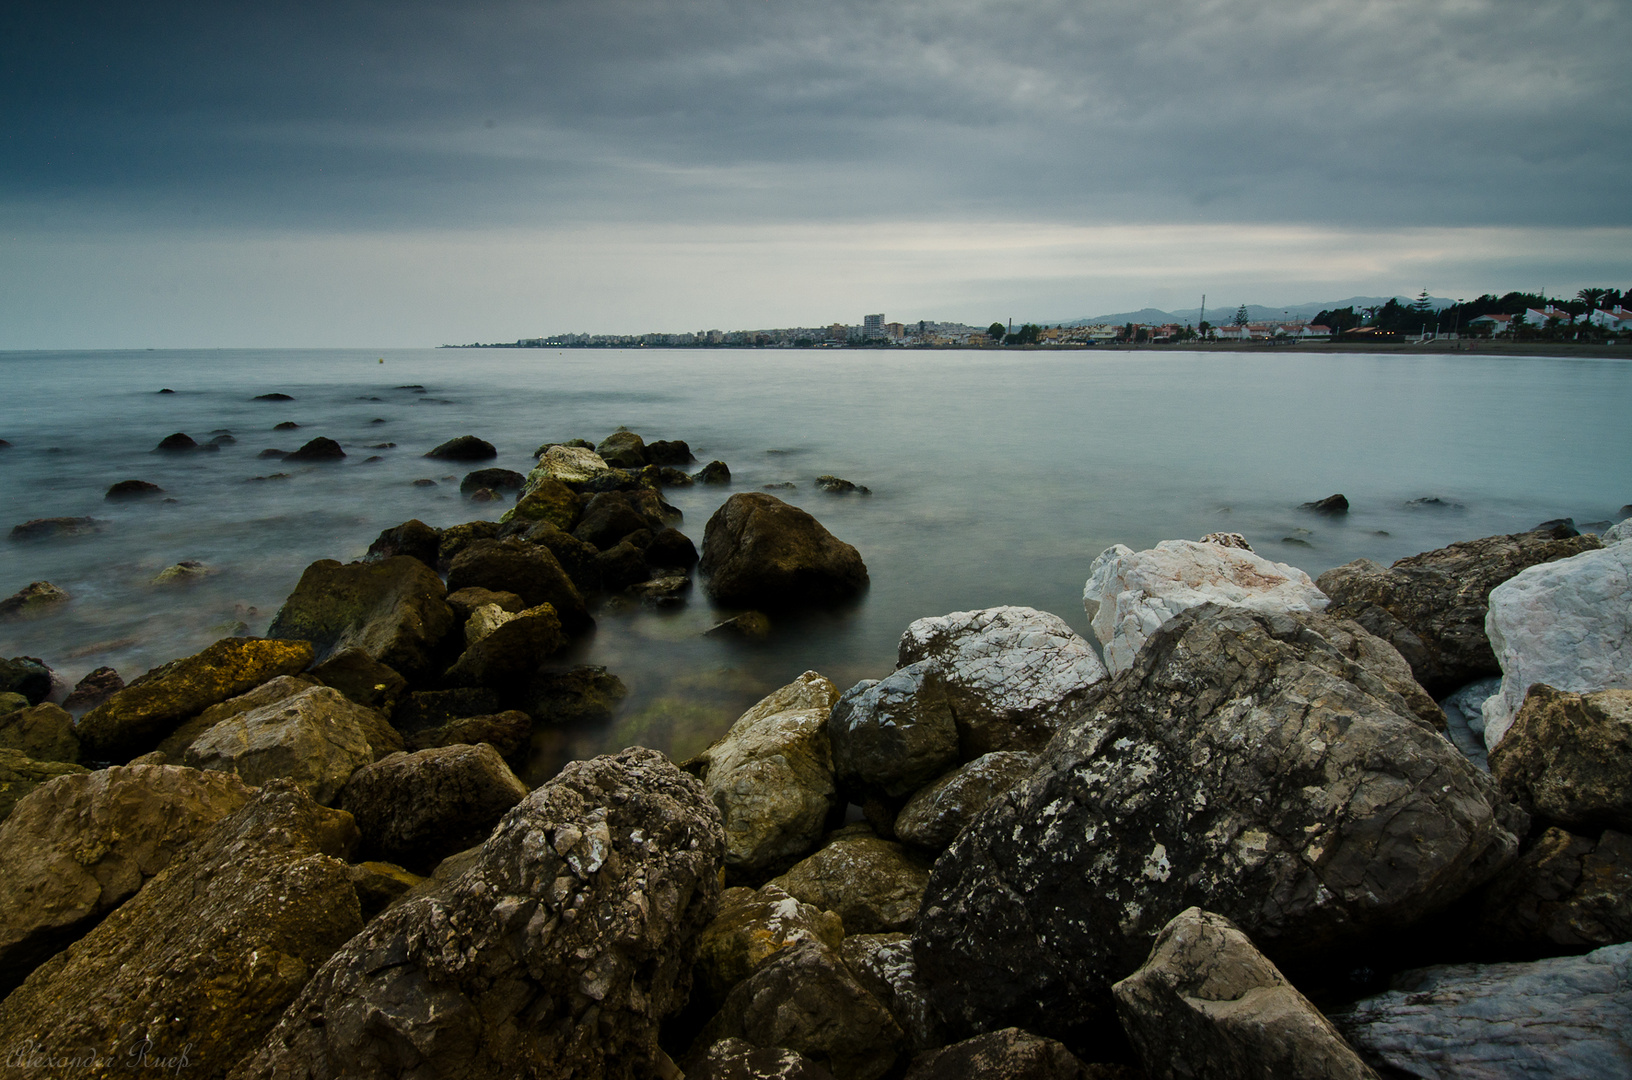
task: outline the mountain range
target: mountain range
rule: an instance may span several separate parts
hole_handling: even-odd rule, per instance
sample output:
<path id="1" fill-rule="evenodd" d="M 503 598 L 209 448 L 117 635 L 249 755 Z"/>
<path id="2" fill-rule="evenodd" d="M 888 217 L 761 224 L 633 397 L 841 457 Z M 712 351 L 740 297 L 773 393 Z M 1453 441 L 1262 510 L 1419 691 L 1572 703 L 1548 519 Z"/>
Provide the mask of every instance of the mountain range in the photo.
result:
<path id="1" fill-rule="evenodd" d="M 1390 298 L 1358 296 L 1340 300 L 1273 307 L 1246 304 L 1249 321 L 1258 322 L 1312 318 L 1321 311 L 1352 307 L 1358 312 L 1365 307 L 1385 305 Z M 1147 308 L 1142 310 L 1079 318 L 1062 324 L 1068 326 L 1103 324 L 1122 325 L 1129 323 L 1146 324 L 1194 324 L 1200 321 L 1200 308 L 1169 311 Z M 1216 326 L 1233 322 L 1237 306 L 1220 305 L 1207 307 L 1209 322 Z M 1436 310 L 1454 305 L 1456 300 L 1430 296 L 1429 301 Z M 1405 305 L 1416 302 L 1414 297 L 1397 296 L 1392 298 Z"/>

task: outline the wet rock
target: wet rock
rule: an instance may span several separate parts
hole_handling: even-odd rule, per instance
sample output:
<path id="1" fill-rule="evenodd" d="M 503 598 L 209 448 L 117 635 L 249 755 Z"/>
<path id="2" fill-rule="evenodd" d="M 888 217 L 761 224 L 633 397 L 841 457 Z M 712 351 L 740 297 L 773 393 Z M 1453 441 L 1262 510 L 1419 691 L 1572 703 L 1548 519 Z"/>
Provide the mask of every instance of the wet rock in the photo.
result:
<path id="1" fill-rule="evenodd" d="M 846 691 L 833 708 L 829 723 L 835 773 L 840 789 L 849 793 L 875 793 L 889 799 L 901 800 L 955 765 L 958 759 L 958 733 L 938 661 L 929 659 L 899 669 L 883 680 L 866 680 Z"/>
<path id="2" fill-rule="evenodd" d="M 497 539 L 501 523 L 484 520 L 465 523 L 443 530 L 437 556 L 437 568 L 445 571 L 456 557 L 471 545 L 481 540 Z"/>
<path id="3" fill-rule="evenodd" d="M 9 535 L 11 540 L 43 540 L 67 538 L 94 534 L 100 532 L 102 523 L 90 517 L 56 517 L 31 520 L 13 527 Z"/>
<path id="4" fill-rule="evenodd" d="M 12 812 L 16 804 L 42 785 L 60 776 L 83 773 L 88 771 L 82 766 L 73 763 L 35 761 L 19 750 L 0 748 L 0 821 L 4 821 Z"/>
<path id="5" fill-rule="evenodd" d="M 1010 606 L 976 610 L 917 620 L 904 632 L 898 646 L 898 668 L 933 659 L 938 660 L 958 732 L 961 758 L 967 761 L 995 750 L 1036 748 L 1046 743 L 1061 724 L 1075 716 L 1096 685 L 1105 679 L 1105 669 L 1090 644 L 1056 616 L 1030 608 Z"/>
<path id="6" fill-rule="evenodd" d="M 532 522 L 549 522 L 561 530 L 570 532 L 577 526 L 584 500 L 563 482 L 545 476 L 535 482 L 517 504 L 502 517 L 501 521 L 522 520 Z"/>
<path id="7" fill-rule="evenodd" d="M 461 623 L 466 625 L 477 609 L 487 606 L 496 606 L 507 613 L 516 614 L 526 609 L 527 605 L 520 596 L 512 592 L 491 590 L 478 587 L 470 587 L 449 592 L 446 598 Z"/>
<path id="8" fill-rule="evenodd" d="M 683 604 L 692 587 L 691 579 L 685 576 L 669 575 L 634 584 L 627 590 L 647 606 L 662 609 L 676 607 Z"/>
<path id="9" fill-rule="evenodd" d="M 218 723 L 254 709 L 279 702 L 304 692 L 318 684 L 306 677 L 285 675 L 270 680 L 244 693 L 212 706 L 178 726 L 158 744 L 156 752 L 163 759 L 159 763 L 180 763 L 188 747 Z M 139 761 L 152 760 L 145 755 Z"/>
<path id="10" fill-rule="evenodd" d="M 1632 603 L 1632 545 L 1618 544 L 1525 569 L 1491 591 L 1485 629 L 1502 669 L 1502 691 L 1484 704 L 1486 745 L 1493 750 L 1500 744 L 1532 684 L 1543 683 L 1562 691 L 1589 692 L 1613 688 L 1632 689 Z"/>
<path id="11" fill-rule="evenodd" d="M 282 459 L 290 452 L 275 448 L 266 448 L 257 454 L 257 459 Z M 253 478 L 254 479 L 270 479 L 270 477 L 262 478 Z"/>
<path id="12" fill-rule="evenodd" d="M 1502 959 L 1529 959 L 1632 941 L 1632 835 L 1606 829 L 1598 839 L 1549 828 L 1517 862 L 1483 889 L 1460 919 L 1470 944 L 1484 953 L 1496 952 Z"/>
<path id="13" fill-rule="evenodd" d="M 170 586 L 192 584 L 217 572 L 213 568 L 198 560 L 184 560 L 159 572 L 150 582 L 156 586 Z"/>
<path id="14" fill-rule="evenodd" d="M 1489 965 L 1450 965 L 1420 969 L 1396 976 L 1389 992 L 1369 998 L 1331 1016 L 1336 1026 L 1369 1063 L 1392 1076 L 1550 1077 L 1604 1077 L 1625 1075 L 1628 1059 L 1627 1032 L 1632 1025 L 1632 998 L 1625 990 L 1632 977 L 1632 945 L 1621 943 L 1582 956 Z"/>
<path id="15" fill-rule="evenodd" d="M 334 654 L 311 670 L 310 676 L 323 684 L 334 688 L 356 703 L 389 715 L 407 688 L 407 681 L 392 668 L 377 661 L 360 649 L 347 649 Z"/>
<path id="16" fill-rule="evenodd" d="M 530 493 L 545 480 L 555 480 L 571 488 L 604 476 L 610 471 L 610 466 L 591 449 L 564 445 L 554 445 L 548 447 L 539 458 L 537 464 L 529 474 L 524 492 Z"/>
<path id="17" fill-rule="evenodd" d="M 689 1067 L 685 1074 L 688 1080 L 833 1080 L 832 1074 L 802 1055 L 788 1049 L 759 1047 L 738 1038 L 724 1038 L 710 1046 L 699 1061 Z"/>
<path id="18" fill-rule="evenodd" d="M 828 714 L 839 697 L 836 686 L 815 672 L 806 672 L 793 682 L 768 695 L 740 717 L 727 734 L 695 759 L 709 795 L 724 819 L 726 841 L 725 866 L 736 875 L 765 876 L 796 861 L 812 848 L 838 804 L 827 727 Z"/>
<path id="19" fill-rule="evenodd" d="M 73 730 L 73 717 L 62 708 L 47 701 L 0 716 L 0 747 L 21 751 L 33 760 L 78 763 L 80 754 L 79 741 Z"/>
<path id="20" fill-rule="evenodd" d="M 247 783 L 258 786 L 274 778 L 292 780 L 306 790 L 317 803 L 331 804 L 354 771 L 373 762 L 376 756 L 368 735 L 379 721 L 359 714 L 370 712 L 330 687 L 312 687 L 298 694 L 222 720 L 187 747 L 183 762 L 194 768 L 234 773 Z"/>
<path id="21" fill-rule="evenodd" d="M 14 693 L 22 695 L 31 704 L 39 704 L 51 694 L 53 687 L 53 672 L 39 660 L 31 657 L 15 657 L 8 659 L 0 658 L 0 693 Z"/>
<path id="22" fill-rule="evenodd" d="M 497 451 L 491 443 L 473 436 L 466 435 L 455 438 L 439 445 L 424 455 L 425 457 L 453 461 L 473 461 L 490 459 L 497 456 Z"/>
<path id="23" fill-rule="evenodd" d="M 417 559 L 432 568 L 436 568 L 442 536 L 441 532 L 416 519 L 412 519 L 395 527 L 382 531 L 368 549 L 364 561 L 375 562 L 395 556 L 407 556 Z"/>
<path id="24" fill-rule="evenodd" d="M 135 1052 L 170 1061 L 184 1054 L 200 1076 L 219 1077 L 260 1042 L 319 964 L 363 927 L 355 893 L 342 860 L 357 835 L 348 816 L 316 806 L 297 788 L 275 783 L 172 857 L 168 866 L 84 937 L 45 963 L 0 1005 L 0 1042 L 11 1048 L 30 1042 L 39 1053 L 62 1058 L 89 1046 L 108 1056 L 111 1076 Z M 150 1076 L 179 1066 L 154 1067 L 149 1061 Z"/>
<path id="25" fill-rule="evenodd" d="M 999 751 L 981 756 L 914 793 L 894 819 L 894 832 L 899 840 L 933 851 L 941 851 L 995 798 L 1031 774 L 1036 769 L 1038 758 L 1033 752 Z"/>
<path id="26" fill-rule="evenodd" d="M 313 646 L 305 641 L 227 637 L 192 656 L 179 659 L 147 672 L 80 718 L 76 727 L 84 756 L 89 760 L 123 761 L 156 747 L 161 739 L 188 718 L 281 675 L 292 675 L 304 669 L 314 658 Z"/>
<path id="27" fill-rule="evenodd" d="M 695 974 L 700 984 L 695 989 L 716 1005 L 722 1002 L 732 989 L 781 952 L 811 941 L 836 951 L 845 937 L 845 928 L 838 915 L 801 902 L 773 883 L 756 890 L 744 887 L 729 888 L 721 894 L 718 913 L 699 936 Z"/>
<path id="28" fill-rule="evenodd" d="M 689 487 L 694 485 L 696 481 L 688 474 L 676 468 L 668 467 L 662 467 L 659 472 L 659 483 L 665 487 Z"/>
<path id="29" fill-rule="evenodd" d="M 85 711 L 99 705 L 115 692 L 124 688 L 125 683 L 114 668 L 103 666 L 93 670 L 80 679 L 63 703 L 63 707 L 71 712 Z"/>
<path id="30" fill-rule="evenodd" d="M 847 599 L 863 591 L 869 583 L 866 567 L 855 548 L 833 537 L 814 517 L 769 495 L 757 492 L 732 495 L 715 513 L 706 525 L 700 569 L 709 579 L 707 587 L 711 596 L 721 604 L 766 609 L 830 603 Z"/>
<path id="31" fill-rule="evenodd" d="M 585 665 L 562 671 L 544 671 L 535 675 L 529 685 L 525 698 L 527 710 L 539 726 L 591 726 L 604 724 L 611 720 L 627 693 L 627 689 L 620 679 L 602 666 Z"/>
<path id="32" fill-rule="evenodd" d="M 644 441 L 637 433 L 626 431 L 618 431 L 609 436 L 595 447 L 595 453 L 608 465 L 616 468 L 637 469 L 644 467 L 648 462 Z"/>
<path id="33" fill-rule="evenodd" d="M 659 1022 L 686 1001 L 698 933 L 711 919 L 717 902 L 721 846 L 718 817 L 697 784 L 656 752 L 638 748 L 572 765 L 508 813 L 463 874 L 389 908 L 323 966 L 256 1053 L 233 1073 L 239 1079 L 300 1075 L 397 1076 L 411 1068 L 433 1075 L 637 1078 L 657 1074 Z"/>
<path id="34" fill-rule="evenodd" d="M 1558 535 L 1551 531 L 1494 536 L 1458 544 L 1402 559 L 1387 568 L 1363 559 L 1325 571 L 1315 583 L 1331 600 L 1330 614 L 1353 619 L 1390 643 L 1406 658 L 1419 682 L 1434 696 L 1442 696 L 1476 679 L 1501 673 L 1484 628 L 1491 590 L 1528 567 L 1565 558 L 1600 546 L 1596 538 Z"/>
<path id="35" fill-rule="evenodd" d="M 592 595 L 602 590 L 601 554 L 591 545 L 581 541 L 546 522 L 538 522 L 525 532 L 525 541 L 539 546 L 549 551 L 567 574 L 581 595 Z"/>
<path id="36" fill-rule="evenodd" d="M 16 711 L 30 707 L 28 699 L 21 694 L 6 692 L 0 694 L 0 717 L 7 716 Z"/>
<path id="37" fill-rule="evenodd" d="M 448 686 L 503 686 L 523 682 L 536 672 L 543 661 L 562 648 L 566 640 L 553 606 L 545 603 L 512 616 L 465 650 L 443 677 Z"/>
<path id="38" fill-rule="evenodd" d="M 1532 816 L 1581 831 L 1609 827 L 1632 833 L 1632 690 L 1612 690 L 1582 694 L 1559 691 L 1541 682 L 1532 685 L 1510 730 L 1490 753 L 1490 767 L 1503 791 L 1511 795 Z"/>
<path id="39" fill-rule="evenodd" d="M 856 825 L 840 831 L 828 844 L 771 882 L 804 903 L 839 914 L 847 933 L 874 933 L 912 930 L 929 874 L 929 864 L 898 844 L 873 836 L 866 826 Z"/>
<path id="40" fill-rule="evenodd" d="M 310 462 L 339 460 L 347 456 L 336 440 L 325 437 L 316 437 L 283 458 L 288 462 Z"/>
<path id="41" fill-rule="evenodd" d="M 0 825 L 0 875 L 8 884 L 0 893 L 0 997 L 15 987 L 30 971 L 82 935 L 168 865 L 177 852 L 205 832 L 215 822 L 243 806 L 253 794 L 235 777 L 176 767 L 142 765 L 64 775 L 34 790 Z"/>
<path id="42" fill-rule="evenodd" d="M 155 448 L 154 452 L 186 452 L 196 450 L 198 446 L 197 442 L 185 433 L 177 432 L 165 437 Z"/>
<path id="43" fill-rule="evenodd" d="M 625 537 L 639 530 L 650 528 L 651 523 L 631 506 L 627 495 L 622 492 L 608 492 L 592 496 L 584 508 L 581 519 L 572 533 L 575 537 L 603 551 L 614 546 Z"/>
<path id="44" fill-rule="evenodd" d="M 726 1038 L 739 1038 L 757 1046 L 786 1048 L 805 1056 L 841 1080 L 877 1080 L 891 1070 L 904 1047 L 904 1035 L 886 1008 L 860 985 L 833 951 L 818 943 L 805 943 L 780 953 L 732 990 L 719 1012 L 706 1026 L 696 1045 L 704 1049 Z"/>
<path id="45" fill-rule="evenodd" d="M 0 601 L 0 620 L 36 618 L 53 612 L 71 599 L 70 594 L 49 582 L 37 580 L 16 593 Z"/>
<path id="46" fill-rule="evenodd" d="M 297 430 L 301 425 L 292 421 L 285 421 L 274 425 L 273 430 L 277 431 L 290 430 Z"/>
<path id="47" fill-rule="evenodd" d="M 715 485 L 730 484 L 731 476 L 728 466 L 723 461 L 715 460 L 710 462 L 690 478 L 695 483 Z"/>
<path id="48" fill-rule="evenodd" d="M 448 574 L 448 589 L 476 587 L 517 593 L 531 608 L 547 603 L 553 607 L 564 629 L 570 634 L 577 634 L 588 628 L 590 620 L 581 594 L 548 548 L 516 539 L 503 540 L 478 540 L 459 553 L 450 566 Z"/>
<path id="49" fill-rule="evenodd" d="M 462 718 L 491 715 L 501 711 L 500 699 L 494 690 L 483 687 L 413 692 L 400 701 L 392 717 L 394 726 L 407 735 L 443 726 Z"/>
<path id="50" fill-rule="evenodd" d="M 518 616 L 522 612 L 508 612 L 497 604 L 491 602 L 471 612 L 464 626 L 464 636 L 467 647 L 475 644 L 491 634 L 494 630 Z"/>
<path id="51" fill-rule="evenodd" d="M 127 480 L 114 483 L 107 491 L 104 497 L 106 501 L 117 501 L 139 499 L 162 494 L 165 490 L 156 484 L 139 480 Z"/>
<path id="52" fill-rule="evenodd" d="M 1113 676 L 1130 667 L 1146 639 L 1167 620 L 1182 611 L 1211 602 L 1263 611 L 1321 611 L 1328 600 L 1304 571 L 1290 565 L 1272 562 L 1243 549 L 1185 540 L 1168 540 L 1140 553 L 1116 544 L 1093 561 L 1082 597 L 1094 634 L 1104 647 L 1106 667 Z"/>
<path id="53" fill-rule="evenodd" d="M 1316 963 L 1334 950 L 1418 922 L 1495 875 L 1513 860 L 1528 821 L 1479 770 L 1414 715 L 1406 701 L 1318 632 L 1325 616 L 1204 606 L 1181 613 L 1152 636 L 1137 660 L 1048 745 L 1037 772 L 992 802 L 937 860 L 914 934 L 920 975 L 937 987 L 937 1007 L 956 1028 L 977 1030 L 1013 1023 L 1069 1041 L 1103 1022 L 1111 984 L 1139 968 L 1160 928 L 1186 907 L 1199 906 L 1233 920 L 1276 964 Z"/>
<path id="54" fill-rule="evenodd" d="M 430 748 L 412 753 L 400 752 L 358 769 L 342 789 L 337 806 L 352 814 L 362 835 L 365 854 L 399 864 L 417 873 L 429 873 L 443 858 L 484 841 L 505 812 L 527 797 L 528 790 L 491 745 L 464 745 Z"/>
<path id="55" fill-rule="evenodd" d="M 687 464 L 695 460 L 688 444 L 682 440 L 658 440 L 645 445 L 645 454 L 647 462 L 659 466 L 679 466 Z"/>
<path id="56" fill-rule="evenodd" d="M 716 624 L 705 631 L 705 636 L 739 638 L 751 640 L 762 640 L 769 637 L 771 628 L 770 620 L 764 613 L 757 611 L 748 611 Z"/>
<path id="57" fill-rule="evenodd" d="M 1301 509 L 1328 516 L 1339 516 L 1346 515 L 1350 509 L 1350 505 L 1346 497 L 1341 494 L 1335 494 L 1316 501 L 1300 504 Z"/>
<path id="58" fill-rule="evenodd" d="M 610 592 L 619 592 L 650 578 L 651 571 L 645 559 L 643 551 L 632 539 L 628 539 L 599 554 L 596 559 L 596 568 L 604 589 Z M 651 535 L 643 531 L 642 535 Z"/>
<path id="59" fill-rule="evenodd" d="M 656 532 L 651 542 L 645 549 L 646 560 L 653 567 L 688 570 L 698 562 L 698 553 L 692 541 L 677 529 L 666 527 Z"/>
<path id="60" fill-rule="evenodd" d="M 1193 907 L 1178 914 L 1162 929 L 1143 967 L 1114 986 L 1118 1015 L 1149 1076 L 1159 1078 L 1215 1075 L 1376 1080 L 1375 1076 L 1326 1018 L 1254 946 L 1246 934 L 1224 917 Z"/>
<path id="61" fill-rule="evenodd" d="M 830 475 L 821 475 L 816 478 L 815 485 L 820 491 L 836 494 L 871 494 L 870 489 L 841 478 Z"/>
<path id="62" fill-rule="evenodd" d="M 291 395 L 280 392 L 274 392 L 254 396 L 253 400 L 258 401 L 281 402 L 291 401 L 295 400 Z"/>
<path id="63" fill-rule="evenodd" d="M 437 727 L 418 730 L 406 739 L 406 749 L 415 751 L 463 744 L 467 745 L 488 744 L 507 760 L 515 760 L 527 746 L 534 720 L 526 713 L 518 710 L 507 710 L 496 714 L 457 718 Z"/>
<path id="64" fill-rule="evenodd" d="M 871 934 L 847 934 L 840 946 L 841 958 L 856 980 L 888 1009 L 906 1035 L 909 1049 L 915 1053 L 943 1045 L 945 1041 L 939 1034 L 939 1024 L 926 989 L 918 983 L 909 933 L 891 932 Z"/>
<path id="65" fill-rule="evenodd" d="M 1252 551 L 1251 545 L 1242 534 L 1230 532 L 1216 532 L 1203 535 L 1198 542 L 1214 544 L 1223 547 L 1239 549 L 1250 552 Z"/>
<path id="66" fill-rule="evenodd" d="M 395 555 L 377 562 L 344 564 L 322 559 L 308 566 L 297 585 L 272 622 L 268 635 L 311 642 L 320 661 L 353 648 L 413 680 L 432 670 L 438 646 L 455 625 L 453 613 L 444 600 L 445 588 L 435 572 L 419 559 Z"/>
<path id="67" fill-rule="evenodd" d="M 488 489 L 501 492 L 519 492 L 525 484 L 525 476 L 513 470 L 494 468 L 471 471 L 461 480 L 460 487 L 461 494 L 468 494 L 481 489 Z"/>
<path id="68" fill-rule="evenodd" d="M 1135 1080 L 1137 1073 L 1112 1066 L 1086 1065 L 1061 1043 L 1013 1027 L 991 1032 L 922 1054 L 915 1059 L 903 1080 L 982 1080 L 989 1077 L 1010 1077 L 1028 1080 Z"/>
<path id="69" fill-rule="evenodd" d="M 494 502 L 501 501 L 503 496 L 491 489 L 485 488 L 479 488 L 469 494 L 468 498 L 473 502 L 480 503 Z"/>

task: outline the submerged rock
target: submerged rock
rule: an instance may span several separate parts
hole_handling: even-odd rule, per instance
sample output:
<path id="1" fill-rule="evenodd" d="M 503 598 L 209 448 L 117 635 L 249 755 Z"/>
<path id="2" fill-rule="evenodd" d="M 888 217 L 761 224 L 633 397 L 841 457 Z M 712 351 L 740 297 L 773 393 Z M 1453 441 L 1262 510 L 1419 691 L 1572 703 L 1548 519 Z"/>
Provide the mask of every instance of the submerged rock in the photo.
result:
<path id="1" fill-rule="evenodd" d="M 870 584 L 866 568 L 856 548 L 835 538 L 812 516 L 767 494 L 757 492 L 732 495 L 711 517 L 705 529 L 700 571 L 708 577 L 707 590 L 721 604 L 767 610 L 840 601 L 858 594 Z"/>
<path id="2" fill-rule="evenodd" d="M 164 488 L 152 483 L 135 479 L 117 482 L 108 489 L 103 498 L 107 501 L 116 501 L 137 499 L 155 496 L 164 492 Z"/>
<path id="3" fill-rule="evenodd" d="M 518 492 L 525 486 L 525 476 L 513 470 L 497 468 L 487 468 L 470 472 L 461 480 L 460 487 L 461 494 L 468 494 L 483 489 L 501 492 L 505 491 Z"/>
<path id="4" fill-rule="evenodd" d="M 1169 539 L 1138 553 L 1118 544 L 1099 555 L 1091 565 L 1082 600 L 1094 633 L 1103 646 L 1105 663 L 1112 676 L 1130 668 L 1146 639 L 1175 614 L 1208 603 L 1231 605 L 1262 611 L 1316 611 L 1324 609 L 1328 600 L 1306 573 L 1296 567 L 1267 560 L 1247 550 L 1211 543 Z"/>
<path id="5" fill-rule="evenodd" d="M 497 456 L 497 451 L 491 443 L 477 437 L 467 435 L 458 437 L 438 445 L 424 455 L 424 457 L 456 461 L 472 461 L 490 459 Z"/>
<path id="6" fill-rule="evenodd" d="M 1139 968 L 1160 928 L 1186 907 L 1199 906 L 1233 920 L 1278 964 L 1312 962 L 1368 936 L 1407 926 L 1445 907 L 1510 864 L 1527 823 L 1490 779 L 1414 715 L 1404 697 L 1322 635 L 1323 616 L 1202 606 L 1176 616 L 1152 637 L 1136 662 L 1047 746 L 1037 773 L 994 800 L 937 860 L 914 936 L 920 975 L 936 987 L 938 1008 L 955 1027 L 978 1030 L 1014 1023 L 1068 1040 L 1102 1022 L 1111 984 Z"/>
<path id="7" fill-rule="evenodd" d="M 37 580 L 11 596 L 0 601 L 0 620 L 36 618 L 50 613 L 71 599 L 70 594 L 49 582 Z"/>
<path id="8" fill-rule="evenodd" d="M 459 876 L 433 881 L 382 914 L 321 968 L 275 1028 L 232 1074 L 242 1080 L 288 1076 L 397 1077 L 411 1069 L 428 1076 L 531 1076 L 551 1080 L 590 1076 L 621 1080 L 659 1075 L 658 1025 L 686 1001 L 698 933 L 710 921 L 718 900 L 721 846 L 719 818 L 698 784 L 653 750 L 637 749 L 572 764 L 508 813 Z"/>
<path id="9" fill-rule="evenodd" d="M 35 519 L 14 526 L 9 535 L 11 540 L 42 540 L 75 537 L 101 532 L 102 522 L 88 517 L 59 517 Z"/>
<path id="10" fill-rule="evenodd" d="M 339 460 L 347 456 L 339 443 L 332 439 L 320 436 L 309 441 L 298 449 L 286 455 L 283 460 L 289 462 L 307 462 Z"/>
<path id="11" fill-rule="evenodd" d="M 1337 516 L 1346 515 L 1351 507 L 1344 494 L 1334 494 L 1315 501 L 1302 503 L 1299 508 L 1328 516 Z"/>

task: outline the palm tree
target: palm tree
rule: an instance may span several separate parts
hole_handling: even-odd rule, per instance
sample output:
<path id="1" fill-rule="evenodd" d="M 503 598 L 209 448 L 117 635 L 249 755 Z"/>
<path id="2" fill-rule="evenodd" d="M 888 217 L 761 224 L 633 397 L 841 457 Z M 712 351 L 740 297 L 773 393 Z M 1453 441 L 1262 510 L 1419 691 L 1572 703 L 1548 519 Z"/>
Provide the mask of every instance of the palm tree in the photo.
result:
<path id="1" fill-rule="evenodd" d="M 1583 288 L 1577 292 L 1576 297 L 1586 303 L 1588 310 L 1589 317 L 1593 311 L 1598 309 L 1604 297 L 1608 294 L 1609 290 L 1601 288 Z"/>

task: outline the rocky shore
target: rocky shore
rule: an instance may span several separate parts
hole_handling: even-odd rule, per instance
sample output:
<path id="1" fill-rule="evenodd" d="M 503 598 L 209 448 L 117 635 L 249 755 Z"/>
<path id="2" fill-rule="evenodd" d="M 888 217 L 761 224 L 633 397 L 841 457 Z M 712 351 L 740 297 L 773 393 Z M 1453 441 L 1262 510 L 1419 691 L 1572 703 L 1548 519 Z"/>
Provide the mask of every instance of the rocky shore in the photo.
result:
<path id="1" fill-rule="evenodd" d="M 1046 611 L 1008 606 L 922 618 L 903 629 L 895 668 L 845 689 L 812 670 L 753 705 L 707 751 L 680 763 L 641 746 L 571 764 L 534 789 L 515 772 L 554 723 L 609 716 L 623 690 L 613 672 L 559 664 L 604 604 L 684 604 L 696 573 L 710 596 L 745 613 L 714 632 L 756 634 L 789 609 L 848 603 L 870 584 L 861 553 L 768 492 L 733 493 L 707 523 L 699 553 L 661 491 L 730 479 L 723 461 L 687 473 L 689 448 L 620 431 L 600 443 L 544 444 L 530 474 L 477 469 L 467 491 L 516 499 L 503 519 L 435 529 L 413 520 L 382 532 L 363 561 L 312 563 L 262 638 L 229 638 L 132 679 L 98 670 L 70 694 L 37 658 L 0 659 L 0 1034 L 6 1075 L 823 1078 L 1538 1077 L 1632 1076 L 1632 525 L 1584 535 L 1566 523 L 1455 544 L 1384 566 L 1360 560 L 1312 579 L 1228 534 L 1106 551 L 1083 566 L 1092 642 Z M 5 602 L 16 617 L 44 617 L 61 599 L 39 582 Z M 466 437 L 432 453 L 479 463 L 485 442 Z"/>

